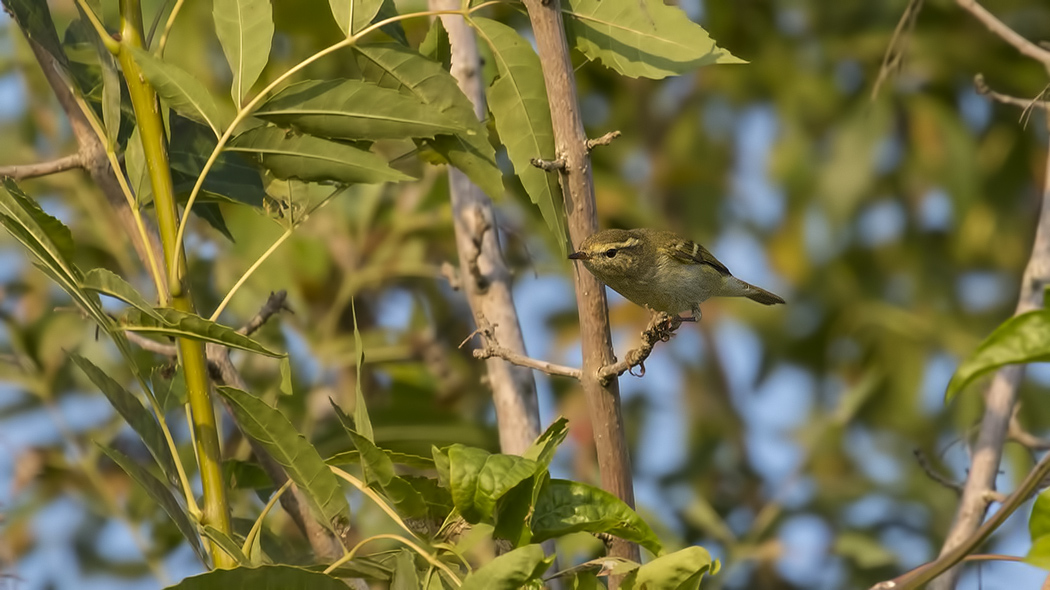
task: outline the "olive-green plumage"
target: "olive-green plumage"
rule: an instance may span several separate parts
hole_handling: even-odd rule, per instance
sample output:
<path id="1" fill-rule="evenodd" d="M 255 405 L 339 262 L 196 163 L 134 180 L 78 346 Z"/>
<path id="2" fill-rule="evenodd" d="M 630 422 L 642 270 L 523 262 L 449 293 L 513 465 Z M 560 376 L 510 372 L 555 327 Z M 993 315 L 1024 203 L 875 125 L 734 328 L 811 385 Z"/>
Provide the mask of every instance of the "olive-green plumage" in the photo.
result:
<path id="1" fill-rule="evenodd" d="M 727 268 L 702 246 L 692 241 L 683 239 L 671 232 L 643 228 L 628 230 L 612 229 L 600 231 L 586 238 L 569 258 L 581 261 L 597 278 L 632 302 L 650 309 L 675 314 L 688 310 L 699 316 L 699 304 L 711 297 L 745 297 L 765 305 L 786 303 L 781 297 L 734 277 Z"/>

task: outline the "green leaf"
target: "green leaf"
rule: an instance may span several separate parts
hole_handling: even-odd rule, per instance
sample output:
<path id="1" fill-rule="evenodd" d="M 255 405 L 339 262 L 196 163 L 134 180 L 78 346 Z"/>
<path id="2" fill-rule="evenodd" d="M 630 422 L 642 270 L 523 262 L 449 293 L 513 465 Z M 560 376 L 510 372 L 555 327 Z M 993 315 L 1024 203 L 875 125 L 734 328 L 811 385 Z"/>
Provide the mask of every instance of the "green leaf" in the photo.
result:
<path id="1" fill-rule="evenodd" d="M 369 485 L 375 484 L 403 515 L 410 517 L 420 517 L 428 510 L 424 496 L 395 473 L 394 463 L 384 450 L 379 448 L 369 439 L 355 431 L 349 419 L 339 406 L 329 399 L 334 411 L 345 431 L 360 454 L 360 459 L 365 481 Z"/>
<path id="2" fill-rule="evenodd" d="M 493 114 L 497 131 L 506 148 L 512 164 L 532 202 L 537 205 L 545 221 L 565 254 L 567 238 L 561 192 L 557 174 L 547 172 L 530 164 L 533 159 L 553 160 L 556 156 L 552 123 L 540 61 L 530 44 L 506 24 L 483 18 L 472 18 L 472 22 L 481 38 L 490 46 L 500 74 L 487 89 L 489 107 Z"/>
<path id="3" fill-rule="evenodd" d="M 183 116 L 209 126 L 217 137 L 221 136 L 232 119 L 220 109 L 215 100 L 198 78 L 176 66 L 163 61 L 144 50 L 133 47 L 128 47 L 132 52 L 132 56 L 149 82 L 170 107 Z"/>
<path id="4" fill-rule="evenodd" d="M 266 565 L 257 567 L 239 567 L 231 569 L 219 569 L 186 578 L 174 586 L 169 586 L 166 590 L 233 590 L 240 589 L 263 590 L 346 590 L 346 583 L 335 577 L 301 568 L 284 565 Z"/>
<path id="5" fill-rule="evenodd" d="M 1035 362 L 1044 362 L 1050 360 L 1050 310 L 1041 309 L 1022 314 L 1009 319 L 996 328 L 957 369 L 947 387 L 945 398 L 946 403 L 951 401 L 960 391 L 977 378 L 1004 365 Z"/>
<path id="6" fill-rule="evenodd" d="M 534 442 L 522 455 L 523 457 L 537 462 L 538 469 L 546 470 L 549 466 L 557 449 L 565 439 L 568 433 L 568 419 L 564 417 L 558 417 Z"/>
<path id="7" fill-rule="evenodd" d="M 31 39 L 37 43 L 59 63 L 64 68 L 68 68 L 68 59 L 63 49 L 48 7 L 48 3 L 37 0 L 3 0 L 3 4 L 27 38 Z"/>
<path id="8" fill-rule="evenodd" d="M 289 133 L 275 127 L 260 127 L 237 136 L 230 144 L 229 150 L 253 155 L 266 168 L 282 179 L 295 178 L 304 181 L 334 181 L 346 183 L 372 183 L 397 182 L 412 178 L 388 166 L 387 162 L 377 155 L 365 149 L 312 136 Z"/>
<path id="9" fill-rule="evenodd" d="M 686 74 L 704 65 L 746 63 L 717 46 L 704 29 L 694 22 L 677 6 L 668 6 L 661 0 L 567 0 L 563 3 L 566 31 L 571 44 L 590 60 L 599 60 L 606 66 L 626 76 L 659 79 L 673 75 Z"/>
<path id="10" fill-rule="evenodd" d="M 1024 560 L 1027 563 L 1046 570 L 1050 570 L 1050 535 L 1046 535 L 1033 539 L 1031 546 Z"/>
<path id="11" fill-rule="evenodd" d="M 419 53 L 426 58 L 432 61 L 439 63 L 444 70 L 449 70 L 451 66 L 451 44 L 446 30 L 441 19 L 437 18 L 432 21 L 427 33 L 423 40 L 419 46 Z"/>
<path id="12" fill-rule="evenodd" d="M 409 44 L 407 37 L 400 21 L 395 21 L 380 27 L 380 30 L 402 45 L 408 46 Z M 379 10 L 372 21 L 373 24 L 399 15 L 394 0 L 382 0 Z"/>
<path id="13" fill-rule="evenodd" d="M 142 487 L 153 500 L 166 512 L 189 543 L 203 563 L 209 562 L 203 550 L 196 528 L 182 506 L 168 488 L 158 479 L 140 466 L 133 460 L 117 450 L 98 445 L 100 449 Z"/>
<path id="14" fill-rule="evenodd" d="M 141 403 L 139 399 L 86 358 L 71 352 L 69 357 L 105 395 L 111 404 L 124 419 L 136 432 L 171 484 L 175 486 L 179 484 L 178 472 L 171 451 L 156 419 Z"/>
<path id="15" fill-rule="evenodd" d="M 370 420 L 362 386 L 362 375 L 365 356 L 363 342 L 357 321 L 356 312 L 356 306 L 353 298 L 351 298 L 351 307 L 352 311 L 356 369 L 355 374 L 356 379 L 355 388 L 354 423 L 361 435 L 369 441 L 374 441 L 374 431 Z"/>
<path id="16" fill-rule="evenodd" d="M 416 568 L 414 554 L 406 549 L 402 549 L 398 553 L 395 560 L 395 569 L 389 590 L 417 590 L 421 587 Z"/>
<path id="17" fill-rule="evenodd" d="M 282 413 L 252 395 L 231 387 L 218 387 L 220 394 L 230 402 L 229 406 L 243 432 L 259 442 L 286 471 L 289 477 L 305 495 L 313 513 L 325 526 L 337 533 L 346 528 L 349 522 L 349 506 L 337 479 L 311 444 L 295 428 Z"/>
<path id="18" fill-rule="evenodd" d="M 449 488 L 456 507 L 467 522 L 474 524 L 491 518 L 498 499 L 521 482 L 534 474 L 536 470 L 535 461 L 512 455 L 491 454 L 484 450 L 459 444 L 454 444 L 447 448 Z"/>
<path id="19" fill-rule="evenodd" d="M 548 468 L 557 448 L 567 435 L 567 419 L 561 417 L 549 426 L 545 432 L 521 455 L 525 458 L 535 461 L 536 467 L 533 476 L 523 481 L 500 499 L 497 505 L 495 530 L 493 534 L 498 537 L 509 540 L 516 546 L 522 546 L 532 541 L 531 522 L 539 495 L 549 480 Z"/>
<path id="20" fill-rule="evenodd" d="M 503 191 L 502 175 L 495 161 L 495 151 L 487 137 L 487 132 L 474 113 L 472 104 L 460 90 L 454 78 L 438 64 L 423 57 L 411 49 L 392 44 L 356 46 L 358 63 L 365 78 L 387 88 L 393 88 L 418 99 L 454 121 L 471 129 L 473 133 L 440 136 L 426 143 L 464 173 L 480 188 L 491 197 L 499 198 Z"/>
<path id="21" fill-rule="evenodd" d="M 379 0 L 329 0 L 333 17 L 346 37 L 357 33 L 369 25 L 379 11 L 383 1 Z"/>
<path id="22" fill-rule="evenodd" d="M 394 464 L 401 465 L 417 469 L 434 469 L 435 467 L 433 459 L 417 455 L 383 449 L 383 451 L 391 460 Z M 351 450 L 338 453 L 325 461 L 330 465 L 336 465 L 359 464 L 361 460 L 361 455 L 359 451 L 355 450 Z"/>
<path id="23" fill-rule="evenodd" d="M 555 556 L 545 557 L 542 546 L 533 544 L 509 552 L 496 558 L 473 572 L 464 579 L 460 590 L 518 590 L 530 582 L 542 579 L 542 575 L 554 561 Z"/>
<path id="24" fill-rule="evenodd" d="M 87 271 L 81 283 L 81 287 L 86 290 L 92 291 L 115 298 L 131 305 L 159 322 L 164 322 L 164 317 L 154 310 L 154 306 L 121 277 L 104 268 L 97 268 Z"/>
<path id="25" fill-rule="evenodd" d="M 159 367 L 154 369 L 150 379 L 154 395 L 162 412 L 166 413 L 178 407 L 184 406 L 188 400 L 186 388 L 185 376 L 181 364 L 173 367 Z"/>
<path id="26" fill-rule="evenodd" d="M 265 67 L 270 53 L 274 27 L 270 0 L 213 0 L 213 15 L 217 35 L 233 75 L 231 93 L 235 106 L 240 104 L 258 78 Z"/>
<path id="27" fill-rule="evenodd" d="M 283 354 L 269 350 L 251 338 L 241 334 L 232 328 L 208 320 L 195 315 L 168 308 L 153 308 L 164 320 L 158 323 L 152 316 L 132 310 L 120 321 L 119 329 L 126 331 L 176 338 L 189 338 L 223 345 L 232 348 L 243 350 L 276 358 L 284 356 Z"/>
<path id="28" fill-rule="evenodd" d="M 712 559 L 708 551 L 701 547 L 692 546 L 670 554 L 659 557 L 628 573 L 624 578 L 621 585 L 622 590 L 641 590 L 651 588 L 657 588 L 669 590 L 697 590 L 700 586 L 701 579 L 705 573 L 715 574 L 719 568 L 718 561 Z"/>
<path id="29" fill-rule="evenodd" d="M 44 212 L 37 203 L 24 194 L 13 179 L 4 178 L 0 187 L 0 223 L 17 240 L 37 258 L 39 268 L 55 281 L 79 306 L 88 315 L 107 331 L 111 329 L 113 323 L 103 310 L 97 295 L 89 294 L 80 287 L 82 274 L 72 261 L 74 246 L 70 230 L 58 220 Z"/>
<path id="30" fill-rule="evenodd" d="M 244 204 L 257 208 L 263 207 L 264 188 L 258 169 L 239 154 L 223 151 L 216 159 L 202 185 L 202 196 L 205 200 Z M 200 125 L 176 116 L 173 121 L 173 135 L 169 148 L 169 154 L 175 187 L 180 203 L 185 203 L 204 166 L 217 144 L 217 140 Z"/>
<path id="31" fill-rule="evenodd" d="M 1033 542 L 1037 539 L 1041 537 L 1050 535 L 1050 488 L 1041 492 L 1035 500 L 1029 520 L 1029 525 L 1030 537 Z"/>
<path id="32" fill-rule="evenodd" d="M 117 144 L 121 121 L 121 81 L 115 57 L 104 45 L 92 27 L 90 38 L 97 55 L 102 78 L 102 101 L 103 123 L 106 133 L 106 142 L 110 148 L 115 148 Z M 82 22 L 87 23 L 88 17 L 82 5 L 77 2 L 76 6 Z"/>
<path id="33" fill-rule="evenodd" d="M 202 533 L 210 540 L 217 544 L 222 550 L 239 564 L 243 566 L 251 564 L 250 560 L 244 554 L 240 547 L 227 535 L 221 531 L 209 525 L 202 526 Z"/>
<path id="34" fill-rule="evenodd" d="M 290 86 L 262 105 L 254 115 L 284 126 L 290 126 L 309 134 L 338 139 L 367 140 L 434 137 L 439 134 L 467 133 L 467 127 L 436 111 L 412 96 L 404 95 L 396 90 L 357 80 L 331 80 L 327 81 L 308 81 Z"/>
<path id="35" fill-rule="evenodd" d="M 226 223 L 218 204 L 211 202 L 203 202 L 194 204 L 193 213 L 208 223 L 211 227 L 219 232 L 231 242 L 235 241 Z"/>
<path id="36" fill-rule="evenodd" d="M 532 523 L 533 540 L 539 542 L 571 533 L 583 531 L 592 533 L 605 532 L 638 544 L 658 555 L 662 552 L 661 543 L 649 526 L 626 504 L 611 494 L 598 488 L 581 483 L 553 478 L 539 495 Z"/>

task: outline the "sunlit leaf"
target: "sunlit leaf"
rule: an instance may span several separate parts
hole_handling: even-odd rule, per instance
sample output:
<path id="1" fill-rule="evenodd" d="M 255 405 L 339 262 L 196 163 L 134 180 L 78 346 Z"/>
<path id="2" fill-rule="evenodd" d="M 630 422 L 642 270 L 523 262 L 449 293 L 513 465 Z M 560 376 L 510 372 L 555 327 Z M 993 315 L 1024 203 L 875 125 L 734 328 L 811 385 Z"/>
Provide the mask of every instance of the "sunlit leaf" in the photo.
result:
<path id="1" fill-rule="evenodd" d="M 349 524 L 349 506 L 337 479 L 315 449 L 281 412 L 254 396 L 234 388 L 218 387 L 219 392 L 229 401 L 237 423 L 247 435 L 259 442 L 278 463 L 283 466 L 289 477 L 304 494 L 314 515 L 327 527 L 338 532 Z"/>
<path id="2" fill-rule="evenodd" d="M 312 136 L 286 132 L 275 127 L 260 127 L 237 136 L 231 143 L 228 149 L 253 156 L 276 176 L 282 179 L 294 178 L 304 181 L 334 181 L 346 183 L 369 183 L 398 182 L 412 178 L 392 168 L 379 156 L 365 149 Z"/>
<path id="3" fill-rule="evenodd" d="M 1041 309 L 1022 314 L 1009 319 L 996 328 L 957 369 L 948 385 L 945 396 L 946 402 L 950 401 L 972 381 L 987 373 L 1005 365 L 1036 362 L 1044 362 L 1050 360 L 1050 310 Z"/>
<path id="4" fill-rule="evenodd" d="M 161 322 L 166 320 L 156 311 L 151 303 L 121 277 L 104 268 L 94 268 L 85 273 L 81 283 L 82 288 L 115 298 L 125 302 L 146 314 Z"/>
<path id="5" fill-rule="evenodd" d="M 239 589 L 262 590 L 346 590 L 347 586 L 342 580 L 325 574 L 287 565 L 266 565 L 257 567 L 239 567 L 231 569 L 219 569 L 186 578 L 177 584 L 167 587 L 167 590 L 232 590 Z"/>
<path id="6" fill-rule="evenodd" d="M 235 329 L 208 320 L 195 315 L 168 308 L 155 308 L 156 313 L 162 317 L 164 321 L 158 321 L 151 316 L 134 310 L 129 311 L 121 320 L 119 328 L 125 331 L 174 338 L 187 338 L 210 342 L 271 357 L 280 357 L 284 354 L 269 350 L 251 338 L 239 333 Z"/>
<path id="7" fill-rule="evenodd" d="M 531 200 L 537 205 L 546 223 L 565 253 L 566 236 L 564 208 L 557 174 L 545 171 L 532 165 L 532 159 L 554 160 L 556 155 L 550 108 L 548 103 L 540 61 L 530 44 L 510 27 L 490 19 L 476 18 L 472 20 L 480 36 L 491 48 L 500 74 L 487 90 L 489 107 L 493 113 L 497 130 L 515 170 Z"/>
<path id="8" fill-rule="evenodd" d="M 482 449 L 455 443 L 439 455 L 447 456 L 448 482 L 455 505 L 465 520 L 473 524 L 491 518 L 498 499 L 521 482 L 534 474 L 536 469 L 535 461 L 512 455 L 492 454 Z M 443 470 L 442 465 L 438 464 L 439 472 Z M 439 460 L 436 453 L 435 461 Z"/>
<path id="9" fill-rule="evenodd" d="M 234 104 L 239 106 L 265 67 L 269 56 L 274 29 L 270 0 L 213 0 L 213 16 L 215 23 L 215 30 L 233 75 L 231 93 Z"/>
<path id="10" fill-rule="evenodd" d="M 473 572 L 464 579 L 460 590 L 518 590 L 530 582 L 542 579 L 542 575 L 554 561 L 555 556 L 545 557 L 543 547 L 533 544 L 509 552 L 496 558 Z"/>
<path id="11" fill-rule="evenodd" d="M 605 532 L 638 544 L 658 555 L 662 552 L 661 543 L 649 526 L 625 503 L 611 494 L 593 486 L 566 480 L 552 479 L 539 495 L 532 523 L 533 540 L 538 542 L 575 532 L 584 531 L 593 533 Z"/>
<path id="12" fill-rule="evenodd" d="M 332 80 L 328 81 L 308 81 L 290 86 L 262 105 L 255 115 L 315 135 L 339 139 L 368 140 L 391 138 L 431 138 L 438 134 L 467 133 L 468 128 L 416 99 L 395 90 L 356 80 Z"/>
<path id="13" fill-rule="evenodd" d="M 389 590 L 419 590 L 420 584 L 415 564 L 414 554 L 406 549 L 402 549 L 397 555 L 395 561 L 395 570 Z"/>
<path id="14" fill-rule="evenodd" d="M 712 559 L 707 550 L 698 546 L 692 546 L 669 554 L 658 557 L 627 574 L 622 581 L 621 587 L 625 590 L 641 590 L 651 588 L 657 588 L 671 590 L 695 590 L 699 588 L 703 575 L 716 573 L 719 567 L 718 561 Z"/>
<path id="15" fill-rule="evenodd" d="M 605 65 L 626 76 L 659 79 L 669 76 L 684 74 L 704 65 L 745 63 L 723 49 L 719 48 L 704 29 L 690 19 L 681 8 L 664 4 L 663 0 L 567 0 L 563 3 L 566 31 L 572 44 L 590 60 L 599 60 Z"/>
<path id="16" fill-rule="evenodd" d="M 477 119 L 471 103 L 460 90 L 454 78 L 438 64 L 405 47 L 391 44 L 356 46 L 359 65 L 365 78 L 385 87 L 397 89 L 414 97 L 457 122 L 472 129 L 472 133 L 438 137 L 427 142 L 430 146 L 463 172 L 490 197 L 499 198 L 503 191 L 502 175 L 495 161 L 495 151 L 489 142 L 485 128 Z"/>
<path id="17" fill-rule="evenodd" d="M 230 117 L 220 109 L 214 98 L 197 77 L 174 65 L 163 61 L 150 53 L 141 49 L 129 47 L 136 62 L 151 85 L 170 107 L 183 116 L 209 126 L 217 136 L 221 136 L 230 122 Z"/>

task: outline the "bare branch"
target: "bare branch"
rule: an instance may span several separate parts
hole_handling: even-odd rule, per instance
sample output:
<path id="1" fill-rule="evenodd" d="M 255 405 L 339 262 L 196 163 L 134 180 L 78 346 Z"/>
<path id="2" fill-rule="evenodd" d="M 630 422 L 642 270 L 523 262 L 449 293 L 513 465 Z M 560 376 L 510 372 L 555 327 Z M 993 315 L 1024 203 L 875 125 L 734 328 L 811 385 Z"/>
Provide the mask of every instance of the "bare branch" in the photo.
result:
<path id="1" fill-rule="evenodd" d="M 1040 62 L 1050 70 L 1050 52 L 1036 44 L 1026 39 L 996 17 L 975 0 L 955 0 L 957 4 L 972 15 L 989 29 L 993 33 L 1014 47 L 1022 54 Z"/>
<path id="2" fill-rule="evenodd" d="M 147 351 L 164 356 L 175 357 L 179 354 L 174 344 L 168 344 L 156 341 L 146 337 L 136 332 L 128 331 L 124 333 L 127 340 Z"/>
<path id="3" fill-rule="evenodd" d="M 915 449 L 913 453 L 919 465 L 930 479 L 943 486 L 956 492 L 961 494 L 963 487 L 961 483 L 952 480 L 942 474 L 930 463 L 928 458 L 924 452 L 920 449 Z"/>
<path id="4" fill-rule="evenodd" d="M 530 160 L 532 166 L 536 167 L 548 172 L 557 171 L 562 171 L 566 169 L 566 161 L 562 158 L 554 160 L 545 160 L 538 158 L 534 158 Z"/>
<path id="5" fill-rule="evenodd" d="M 590 151 L 599 146 L 606 146 L 611 144 L 613 140 L 621 136 L 621 131 L 615 130 L 605 134 L 598 138 L 587 140 L 586 145 L 587 150 Z"/>
<path id="6" fill-rule="evenodd" d="M 623 360 L 603 367 L 598 372 L 599 381 L 604 383 L 629 371 L 636 367 L 642 368 L 639 377 L 645 375 L 644 362 L 650 355 L 656 343 L 669 341 L 681 324 L 691 319 L 682 318 L 676 315 L 670 315 L 662 312 L 653 316 L 646 328 L 641 334 L 641 346 L 628 351 Z"/>
<path id="7" fill-rule="evenodd" d="M 982 74 L 977 74 L 974 80 L 975 88 L 978 94 L 985 95 L 1000 103 L 1018 107 L 1022 109 L 1021 121 L 1023 125 L 1027 126 L 1027 121 L 1032 111 L 1037 108 L 1050 112 L 1050 102 L 1043 100 L 1050 89 L 1050 85 L 1044 88 L 1035 98 L 1029 99 L 1002 94 L 992 90 L 986 83 Z"/>
<path id="8" fill-rule="evenodd" d="M 286 289 L 275 292 L 271 292 L 267 301 L 255 316 L 248 321 L 238 332 L 244 335 L 251 335 L 263 325 L 274 315 L 283 310 L 291 313 L 291 309 L 286 305 L 287 293 Z"/>
<path id="9" fill-rule="evenodd" d="M 84 158 L 79 152 L 52 161 L 21 165 L 0 166 L 0 176 L 9 177 L 17 181 L 29 178 L 34 178 L 54 174 L 73 169 L 84 167 Z"/>
<path id="10" fill-rule="evenodd" d="M 875 100 L 884 82 L 901 68 L 907 47 L 922 7 L 924 0 L 910 0 L 894 31 L 888 46 L 877 78 L 872 90 L 871 99 Z"/>
<path id="11" fill-rule="evenodd" d="M 473 350 L 474 357 L 479 359 L 500 358 L 516 365 L 541 371 L 550 375 L 567 377 L 579 380 L 581 376 L 581 370 L 531 358 L 514 352 L 508 349 L 497 346 L 486 346 L 488 347 Z"/>

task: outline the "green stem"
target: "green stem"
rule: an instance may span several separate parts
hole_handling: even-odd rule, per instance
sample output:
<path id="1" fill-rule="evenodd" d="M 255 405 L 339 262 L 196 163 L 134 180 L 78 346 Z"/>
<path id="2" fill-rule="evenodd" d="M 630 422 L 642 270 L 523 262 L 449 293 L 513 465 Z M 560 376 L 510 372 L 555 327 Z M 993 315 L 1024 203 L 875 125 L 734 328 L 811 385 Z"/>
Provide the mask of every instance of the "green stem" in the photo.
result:
<path id="1" fill-rule="evenodd" d="M 165 261 L 184 266 L 185 255 L 175 238 L 179 222 L 163 127 L 154 90 L 149 86 L 126 47 L 142 47 L 142 23 L 141 8 L 138 0 L 121 0 L 121 50 L 118 54 L 136 116 L 153 193 L 159 231 L 165 252 Z M 221 453 L 214 409 L 210 396 L 204 345 L 200 341 L 181 338 L 176 342 L 186 382 L 203 490 L 203 510 L 201 524 L 212 526 L 227 535 L 231 535 L 230 517 L 222 474 Z M 182 273 L 172 273 L 169 267 L 169 290 L 172 308 L 191 314 L 196 313 Z M 216 568 L 234 567 L 235 562 L 213 543 L 212 553 Z"/>

